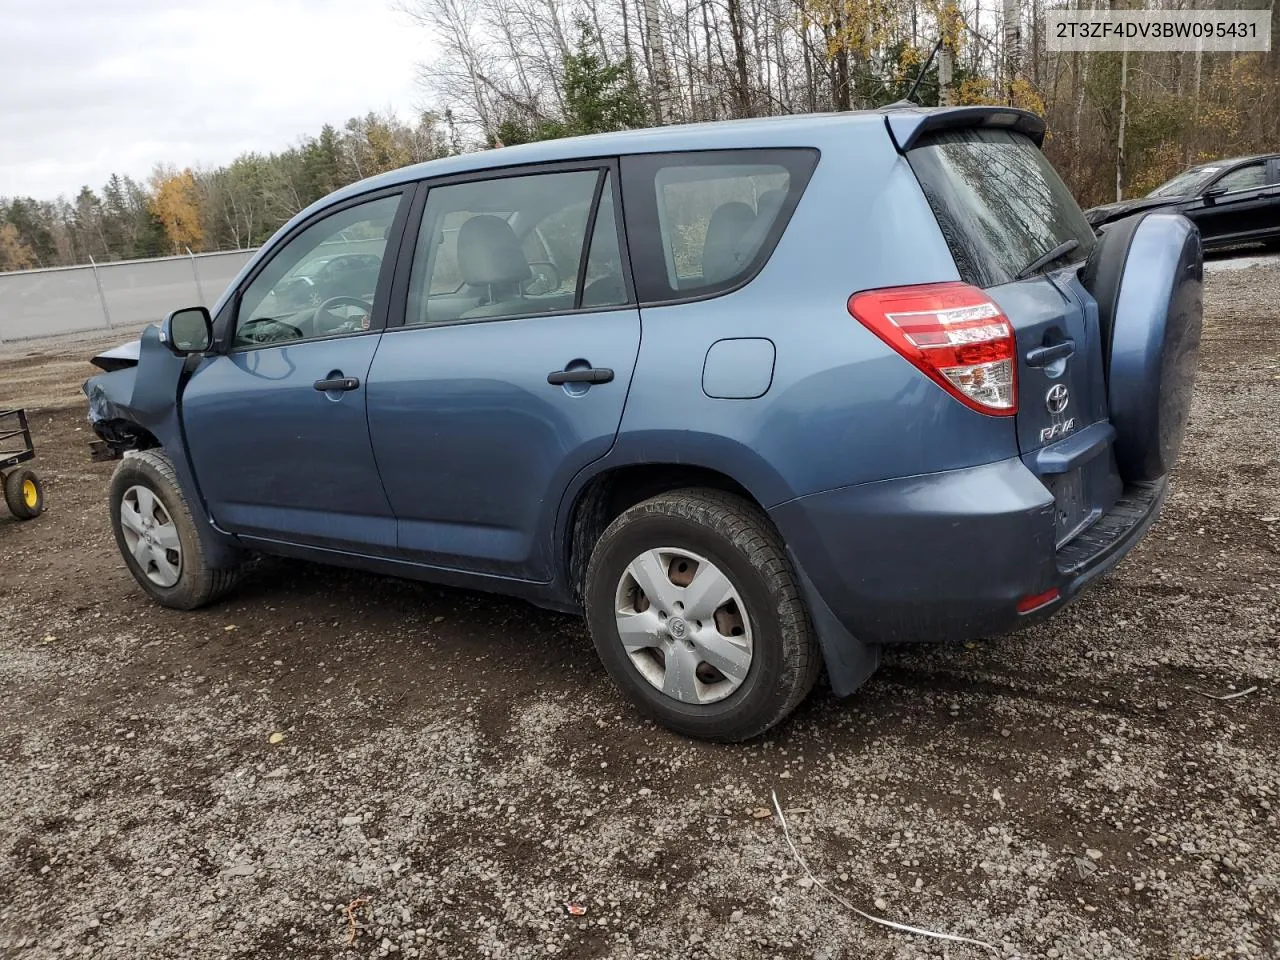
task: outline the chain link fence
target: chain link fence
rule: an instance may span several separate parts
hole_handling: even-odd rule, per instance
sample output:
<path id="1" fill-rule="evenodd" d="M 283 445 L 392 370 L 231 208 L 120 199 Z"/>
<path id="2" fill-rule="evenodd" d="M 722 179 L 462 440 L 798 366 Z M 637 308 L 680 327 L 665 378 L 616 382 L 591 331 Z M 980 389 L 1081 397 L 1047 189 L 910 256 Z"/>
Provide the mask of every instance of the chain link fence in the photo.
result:
<path id="1" fill-rule="evenodd" d="M 245 250 L 0 273 L 0 342 L 119 327 L 133 328 L 159 320 L 174 309 L 202 304 L 211 308 L 255 250 Z"/>

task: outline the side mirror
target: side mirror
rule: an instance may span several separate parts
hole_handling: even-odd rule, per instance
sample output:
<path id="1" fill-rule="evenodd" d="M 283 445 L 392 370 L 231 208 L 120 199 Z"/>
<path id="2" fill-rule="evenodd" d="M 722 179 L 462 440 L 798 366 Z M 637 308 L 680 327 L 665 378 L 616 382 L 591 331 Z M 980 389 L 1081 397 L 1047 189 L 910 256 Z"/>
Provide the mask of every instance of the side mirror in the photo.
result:
<path id="1" fill-rule="evenodd" d="M 1228 192 L 1226 187 L 1222 185 L 1216 185 L 1204 191 L 1202 196 L 1208 200 L 1212 200 L 1227 193 Z"/>
<path id="2" fill-rule="evenodd" d="M 175 355 L 184 356 L 209 350 L 212 345 L 212 319 L 207 308 L 200 306 L 176 310 L 166 317 L 161 327 L 161 339 Z"/>

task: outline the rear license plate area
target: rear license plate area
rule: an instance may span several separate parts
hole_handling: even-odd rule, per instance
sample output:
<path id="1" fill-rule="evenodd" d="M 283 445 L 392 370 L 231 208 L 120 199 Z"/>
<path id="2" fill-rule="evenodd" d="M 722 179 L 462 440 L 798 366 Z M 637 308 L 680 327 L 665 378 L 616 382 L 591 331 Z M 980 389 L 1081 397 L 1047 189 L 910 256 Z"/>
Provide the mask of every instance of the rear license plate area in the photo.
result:
<path id="1" fill-rule="evenodd" d="M 1060 547 L 1082 529 L 1090 519 L 1093 512 L 1085 495 L 1085 486 L 1082 471 L 1078 469 L 1046 479 L 1046 485 L 1055 498 L 1055 521 L 1056 545 Z"/>

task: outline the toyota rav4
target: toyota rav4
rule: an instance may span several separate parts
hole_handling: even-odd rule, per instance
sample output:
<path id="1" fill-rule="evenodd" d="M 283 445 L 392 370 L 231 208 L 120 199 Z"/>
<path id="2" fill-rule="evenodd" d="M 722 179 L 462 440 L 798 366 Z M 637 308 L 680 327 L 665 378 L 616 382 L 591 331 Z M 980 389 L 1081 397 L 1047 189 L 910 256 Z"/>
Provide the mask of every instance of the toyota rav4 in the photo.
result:
<path id="1" fill-rule="evenodd" d="M 1188 416 L 1201 323 L 1202 253 L 1196 228 L 1182 216 L 1155 212 L 1116 223 L 1098 239 L 1040 149 L 1045 127 L 1034 115 L 1007 108 L 900 109 L 672 127 L 540 143 L 440 159 L 353 184 L 301 212 L 255 255 L 214 308 L 177 310 L 134 345 L 98 359 L 105 372 L 85 385 L 100 453 L 123 456 L 110 486 L 110 517 L 124 561 L 144 591 L 162 605 L 191 610 L 232 589 L 252 553 L 289 556 L 522 597 L 556 610 L 584 612 L 598 655 L 624 695 L 657 721 L 691 736 L 737 741 L 766 731 L 805 698 L 823 666 L 837 695 L 851 694 L 875 669 L 886 644 L 970 639 L 1009 630 L 1055 613 L 1135 545 L 1159 512 Z"/>

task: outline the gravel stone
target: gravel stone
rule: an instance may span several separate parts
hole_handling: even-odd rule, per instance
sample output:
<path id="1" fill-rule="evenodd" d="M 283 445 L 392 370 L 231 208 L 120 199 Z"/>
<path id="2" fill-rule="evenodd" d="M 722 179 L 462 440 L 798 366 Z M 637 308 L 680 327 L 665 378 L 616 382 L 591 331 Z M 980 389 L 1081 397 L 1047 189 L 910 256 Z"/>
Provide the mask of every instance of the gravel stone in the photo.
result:
<path id="1" fill-rule="evenodd" d="M 612 689 L 580 620 L 488 595 L 285 561 L 261 560 L 236 592 L 212 610 L 180 615 L 149 604 L 125 570 L 110 534 L 104 499 L 112 465 L 88 461 L 81 381 L 94 372 L 83 358 L 125 337 L 0 344 L 0 404 L 30 407 L 49 512 L 31 523 L 0 520 L 0 956 L 113 960 L 325 957 L 522 958 L 915 960 L 1280 957 L 1280 766 L 1275 762 L 1280 715 L 1280 521 L 1280 417 L 1280 268 L 1264 265 L 1207 276 L 1205 333 L 1190 427 L 1163 516 L 1133 555 L 1055 618 L 1004 638 L 887 650 L 879 673 L 843 702 L 818 689 L 790 720 L 759 741 L 731 747 L 684 741 L 636 717 Z M 926 940 L 870 924 L 810 889 L 771 816 L 755 817 L 775 789 L 809 867 L 855 906 L 900 922 L 993 942 L 996 952 Z M 1256 688 L 1231 702 L 1200 696 Z M 588 906 L 586 917 L 569 917 L 566 902 Z M 358 926 L 349 948 L 348 907 Z"/>

